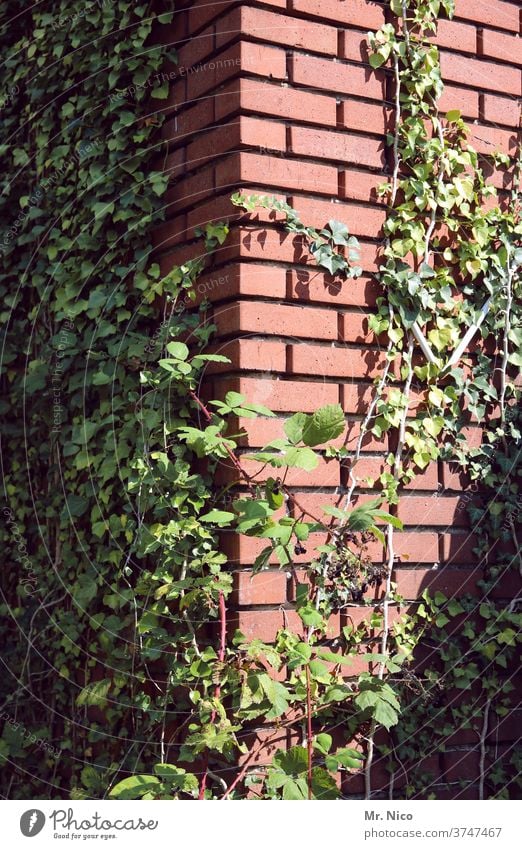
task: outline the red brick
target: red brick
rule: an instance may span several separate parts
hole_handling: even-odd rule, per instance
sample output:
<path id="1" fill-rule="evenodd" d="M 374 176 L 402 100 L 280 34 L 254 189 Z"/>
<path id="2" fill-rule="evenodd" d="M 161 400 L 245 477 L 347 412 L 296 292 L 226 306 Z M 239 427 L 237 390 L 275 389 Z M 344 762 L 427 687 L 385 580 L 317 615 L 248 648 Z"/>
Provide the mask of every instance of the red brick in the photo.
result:
<path id="1" fill-rule="evenodd" d="M 290 57 L 290 79 L 292 83 L 315 88 L 322 88 L 344 94 L 349 94 L 381 101 L 384 99 L 384 75 L 367 68 L 299 54 L 295 54 Z"/>
<path id="2" fill-rule="evenodd" d="M 374 391 L 374 386 L 366 383 L 355 384 L 341 384 L 341 404 L 345 412 L 350 413 L 354 413 L 364 415 L 373 397 Z"/>
<path id="3" fill-rule="evenodd" d="M 340 42 L 339 57 L 345 60 L 364 63 L 365 65 L 369 65 L 368 47 L 367 38 L 367 33 L 352 29 L 347 29 L 340 32 Z"/>
<path id="4" fill-rule="evenodd" d="M 152 241 L 153 247 L 157 250 L 165 250 L 186 242 L 187 234 L 186 215 L 179 215 L 174 219 L 170 219 L 157 225 L 152 232 Z"/>
<path id="5" fill-rule="evenodd" d="M 513 566 L 508 566 L 500 575 L 496 580 L 490 594 L 492 598 L 511 599 L 520 596 L 522 589 L 520 576 Z"/>
<path id="6" fill-rule="evenodd" d="M 340 103 L 338 114 L 338 125 L 349 131 L 361 132 L 366 134 L 369 132 L 382 136 L 391 130 L 393 123 L 393 113 L 391 109 L 385 105 L 369 104 L 363 101 L 349 98 Z M 364 142 L 367 143 L 368 139 Z"/>
<path id="7" fill-rule="evenodd" d="M 467 24 L 459 23 L 453 20 L 449 20 L 439 19 L 437 29 L 437 34 L 433 41 L 439 46 L 462 52 L 469 52 L 475 54 L 477 49 L 477 31 L 475 27 Z"/>
<path id="8" fill-rule="evenodd" d="M 506 717 L 500 717 L 493 713 L 490 720 L 490 738 L 488 742 L 493 743 L 506 741 L 519 743 L 521 739 L 522 719 L 522 708 L 516 706 Z"/>
<path id="9" fill-rule="evenodd" d="M 472 533 L 455 533 L 453 534 L 444 534 L 443 539 L 443 558 L 444 562 L 456 564 L 462 564 L 477 562 L 477 555 L 472 552 L 477 544 L 477 539 Z M 462 513 L 466 513 L 463 509 Z"/>
<path id="10" fill-rule="evenodd" d="M 191 36 L 189 40 L 178 52 L 178 62 L 176 66 L 178 74 L 182 74 L 187 69 L 202 61 L 210 54 L 214 51 L 214 31 L 212 26 L 195 36 Z"/>
<path id="11" fill-rule="evenodd" d="M 321 509 L 325 506 L 332 506 L 344 508 L 346 500 L 345 496 L 337 493 L 318 490 L 314 492 L 296 492 L 295 495 L 298 500 L 300 506 L 310 514 L 319 520 L 323 520 L 325 515 Z M 362 494 L 352 497 L 351 506 L 354 507 L 372 500 L 375 496 L 372 494 Z M 386 507 L 381 508 L 386 510 Z"/>
<path id="12" fill-rule="evenodd" d="M 361 312 L 348 312 L 341 315 L 340 334 L 340 339 L 345 342 L 367 344 L 376 344 L 376 339 L 374 333 L 368 329 L 368 316 Z"/>
<path id="13" fill-rule="evenodd" d="M 208 167 L 194 174 L 176 182 L 174 186 L 168 192 L 166 197 L 168 214 L 172 215 L 194 205 L 205 198 L 213 191 L 214 183 L 214 169 Z"/>
<path id="14" fill-rule="evenodd" d="M 205 202 L 199 204 L 187 213 L 187 239 L 193 239 L 198 237 L 194 230 L 210 222 L 217 223 L 226 220 L 231 227 L 236 223 L 254 222 L 258 230 L 262 224 L 274 223 L 283 221 L 285 217 L 282 213 L 278 213 L 260 208 L 254 213 L 247 213 L 231 203 L 230 192 L 223 188 L 223 195 L 214 195 Z M 285 199 L 274 192 L 271 196 L 277 199 Z"/>
<path id="15" fill-rule="evenodd" d="M 223 84 L 231 78 L 240 74 L 250 73 L 266 77 L 278 79 L 284 79 L 286 75 L 286 58 L 284 50 L 268 46 L 242 41 L 215 57 L 195 66 L 193 70 L 184 71 L 187 82 L 187 100 L 194 100 Z"/>
<path id="16" fill-rule="evenodd" d="M 241 115 L 237 117 L 228 123 L 210 130 L 204 134 L 199 135 L 187 148 L 187 168 L 197 167 L 209 160 L 214 160 L 218 156 L 222 156 L 231 150 L 236 151 L 242 146 L 255 147 L 268 147 L 273 150 L 285 151 L 286 147 L 286 133 L 283 124 Z"/>
<path id="17" fill-rule="evenodd" d="M 484 29 L 479 40 L 479 54 L 511 64 L 522 66 L 522 39 L 517 35 L 512 36 L 487 29 Z"/>
<path id="18" fill-rule="evenodd" d="M 240 110 L 266 115 L 272 118 L 279 118 L 302 120 L 304 115 L 308 123 L 330 126 L 336 126 L 336 102 L 334 97 L 328 97 L 324 95 L 296 90 L 264 81 L 258 81 L 250 79 L 241 79 L 228 84 L 217 92 L 215 107 L 218 120 Z"/>
<path id="19" fill-rule="evenodd" d="M 298 744 L 300 740 L 300 735 L 294 730 L 290 728 L 282 728 L 278 729 L 257 729 L 250 733 L 241 736 L 241 742 L 247 746 L 248 752 L 244 754 L 240 754 L 237 759 L 238 766 L 242 766 L 247 760 L 250 767 L 263 766 L 271 764 L 276 753 L 282 749 L 287 749 Z"/>
<path id="20" fill-rule="evenodd" d="M 240 182 L 282 188 L 291 188 L 301 191 L 313 192 L 329 195 L 336 195 L 338 186 L 337 171 L 335 167 L 320 164 L 299 162 L 276 157 L 246 152 L 240 152 L 216 163 L 216 187 L 231 187 Z"/>
<path id="21" fill-rule="evenodd" d="M 517 149 L 517 137 L 515 132 L 486 126 L 474 124 L 470 126 L 469 142 L 479 154 L 490 155 L 498 151 L 508 154 L 514 154 Z"/>
<path id="22" fill-rule="evenodd" d="M 164 106 L 164 110 L 168 115 L 173 111 L 182 109 L 187 107 L 187 84 L 186 77 L 177 75 L 176 80 L 169 85 L 168 97 L 167 98 Z"/>
<path id="23" fill-rule="evenodd" d="M 413 600 L 421 596 L 423 592 L 427 589 L 433 594 L 438 591 L 450 598 L 463 595 L 472 592 L 477 593 L 476 583 L 482 576 L 482 570 L 475 572 L 443 568 L 441 569 L 425 569 L 397 570 L 392 578 L 397 581 L 398 591 L 404 598 Z"/>
<path id="24" fill-rule="evenodd" d="M 444 779 L 449 782 L 465 780 L 470 781 L 478 781 L 479 777 L 479 754 L 476 749 L 469 751 L 456 751 L 444 752 L 442 756 L 443 760 Z"/>
<path id="25" fill-rule="evenodd" d="M 285 298 L 286 280 L 286 270 L 277 266 L 240 263 L 236 265 L 228 266 L 217 271 L 212 271 L 201 277 L 198 282 L 198 293 L 213 301 L 223 300 L 240 295 L 249 296 L 281 298 Z"/>
<path id="26" fill-rule="evenodd" d="M 353 605 L 345 608 L 343 612 L 343 623 L 355 629 L 359 627 L 362 623 L 369 623 L 371 615 L 375 612 L 382 612 L 381 608 L 370 606 L 359 606 Z M 390 625 L 397 623 L 406 612 L 409 608 L 405 607 L 400 608 L 392 604 L 389 608 L 389 621 Z M 376 634 L 380 632 L 380 629 L 376 628 L 371 630 Z"/>
<path id="27" fill-rule="evenodd" d="M 187 170 L 186 157 L 186 147 L 181 147 L 169 154 L 163 168 L 158 167 L 158 170 L 162 170 L 169 175 L 169 179 L 174 179 Z"/>
<path id="28" fill-rule="evenodd" d="M 369 203 L 384 204 L 386 201 L 377 194 L 377 188 L 387 182 L 385 175 L 351 169 L 340 173 L 340 198 L 348 200 L 357 200 Z"/>
<path id="29" fill-rule="evenodd" d="M 215 311 L 214 318 L 219 334 L 245 332 L 332 340 L 337 338 L 337 316 L 332 310 L 280 304 L 276 305 L 260 302 L 245 301 L 220 307 Z"/>
<path id="30" fill-rule="evenodd" d="M 291 127 L 291 152 L 298 155 L 311 156 L 315 158 L 324 158 L 382 169 L 385 160 L 383 143 L 379 140 L 346 133 L 333 132 L 329 130 L 301 127 Z"/>
<path id="31" fill-rule="evenodd" d="M 194 0 L 188 13 L 189 19 L 189 31 L 194 32 L 211 20 L 228 11 L 234 4 L 236 0 L 212 0 L 212 3 L 207 0 Z M 263 0 L 264 4 L 284 9 L 286 8 L 286 0 Z M 217 26 L 219 29 L 219 21 Z"/>
<path id="32" fill-rule="evenodd" d="M 277 632 L 285 626 L 285 622 L 282 610 L 270 610 L 263 609 L 259 610 L 242 610 L 231 614 L 228 619 L 228 630 L 231 637 L 236 629 L 240 630 L 245 636 L 247 640 L 255 639 L 259 639 L 265 642 L 271 642 L 275 640 Z"/>
<path id="33" fill-rule="evenodd" d="M 253 339 L 234 339 L 212 345 L 208 352 L 228 357 L 231 363 L 208 363 L 202 374 L 202 378 L 206 374 L 219 373 L 239 370 L 252 371 L 266 371 L 284 374 L 286 369 L 286 346 L 281 342 Z"/>
<path id="34" fill-rule="evenodd" d="M 439 485 L 438 480 L 438 468 L 437 463 L 433 462 L 428 465 L 424 470 L 416 472 L 415 476 L 412 481 L 405 485 L 405 489 L 409 491 L 418 491 L 425 490 L 434 491 L 438 490 Z"/>
<path id="35" fill-rule="evenodd" d="M 458 510 L 459 498 L 439 496 L 435 495 L 425 497 L 404 495 L 399 504 L 399 517 L 405 525 L 450 527 L 454 524 L 468 526 L 469 518 L 465 512 Z"/>
<path id="36" fill-rule="evenodd" d="M 232 228 L 225 244 L 218 250 L 217 255 L 220 262 L 235 262 L 240 259 L 263 260 L 278 263 L 300 264 L 316 269 L 315 263 L 301 237 L 297 237 L 292 234 L 286 235 L 277 230 L 254 228 L 241 226 Z M 361 240 L 360 247 L 360 264 L 365 272 L 374 272 L 378 267 L 378 247 L 374 244 L 369 244 Z M 190 249 L 186 250 L 183 261 L 190 257 Z"/>
<path id="37" fill-rule="evenodd" d="M 519 4 L 515 2 L 506 2 L 506 0 L 456 0 L 455 9 L 455 14 L 457 18 L 463 18 L 469 21 L 476 21 L 481 24 L 488 24 L 491 26 L 509 30 L 518 33 L 520 24 L 519 13 Z"/>
<path id="38" fill-rule="evenodd" d="M 242 571 L 234 574 L 234 590 L 232 598 L 233 603 L 243 606 L 281 603 L 286 601 L 286 589 L 287 581 L 286 574 L 281 571 L 265 571 L 255 574 L 251 572 Z"/>
<path id="39" fill-rule="evenodd" d="M 461 492 L 471 489 L 473 493 L 479 489 L 479 483 L 470 481 L 469 475 L 462 471 L 459 463 L 448 463 L 444 462 L 442 465 L 442 484 L 444 489 L 452 489 Z M 473 497 L 470 493 L 469 498 Z"/>
<path id="40" fill-rule="evenodd" d="M 294 610 L 269 610 L 259 609 L 257 610 L 243 610 L 232 613 L 229 619 L 229 633 L 233 633 L 237 627 L 248 639 L 256 638 L 266 642 L 274 642 L 278 629 L 287 628 L 294 633 L 302 635 L 304 630 L 301 620 Z M 339 635 L 339 614 L 330 618 L 327 635 L 331 638 Z"/>
<path id="41" fill-rule="evenodd" d="M 470 119 L 474 119 L 479 117 L 479 97 L 478 93 L 470 90 L 448 85 L 445 85 L 443 93 L 439 101 L 439 107 L 442 113 L 456 109 L 461 111 L 463 117 Z"/>
<path id="42" fill-rule="evenodd" d="M 333 384 L 326 384 L 318 382 L 311 382 L 283 380 L 264 380 L 263 392 L 264 400 L 260 401 L 256 396 L 259 382 L 256 378 L 228 378 L 215 380 L 215 391 L 220 393 L 212 397 L 223 398 L 227 391 L 233 390 L 241 393 L 251 401 L 262 403 L 274 412 L 314 412 L 319 406 L 338 403 L 338 387 Z"/>
<path id="43" fill-rule="evenodd" d="M 239 440 L 239 444 L 254 447 L 261 447 L 284 435 L 284 423 L 287 419 L 258 417 L 254 419 L 239 419 L 236 424 L 231 425 L 235 432 L 245 430 L 247 435 Z M 360 421 L 348 421 L 346 429 L 337 439 L 333 440 L 329 443 L 339 448 L 344 445 L 349 449 L 355 450 L 360 434 Z M 367 433 L 363 441 L 362 451 L 373 451 L 388 452 L 387 440 L 379 440 Z M 267 344 L 264 340 L 262 344 Z"/>
<path id="44" fill-rule="evenodd" d="M 177 115 L 166 123 L 163 130 L 163 136 L 169 140 L 171 144 L 181 143 L 194 133 L 200 131 L 214 122 L 214 100 L 212 99 L 202 100 L 188 108 L 181 109 Z"/>
<path id="45" fill-rule="evenodd" d="M 348 203 L 342 203 L 301 197 L 297 195 L 292 195 L 289 201 L 290 205 L 297 210 L 303 223 L 320 229 L 329 221 L 333 219 L 346 225 L 350 233 L 362 236 L 370 234 L 376 237 L 380 235 L 386 216 L 385 209 Z"/>
<path id="46" fill-rule="evenodd" d="M 367 28 L 380 28 L 385 21 L 384 10 L 370 0 L 348 0 L 348 2 L 336 0 L 290 0 L 290 8 L 295 11 L 346 24 L 351 24 Z"/>
<path id="47" fill-rule="evenodd" d="M 312 472 L 299 468 L 289 468 L 285 475 L 285 480 L 288 486 L 295 487 L 317 486 L 334 488 L 340 485 L 340 475 L 339 462 L 332 460 L 325 460 L 319 457 L 317 466 Z M 272 477 L 279 473 L 274 468 L 261 461 L 252 460 L 243 455 L 241 463 L 244 470 L 258 483 L 266 481 L 268 477 Z M 220 485 L 234 481 L 238 481 L 238 472 L 234 466 L 226 461 L 219 465 L 214 475 L 214 481 Z M 265 545 L 266 545 L 266 540 L 260 540 Z"/>
<path id="48" fill-rule="evenodd" d="M 518 69 L 481 60 L 442 51 L 441 56 L 441 69 L 443 79 L 475 87 L 481 89 L 487 89 L 520 96 L 521 86 L 521 74 Z"/>
<path id="49" fill-rule="evenodd" d="M 243 6 L 235 9 L 219 21 L 216 28 L 216 44 L 217 48 L 229 42 L 238 32 L 260 40 L 281 44 L 285 46 L 305 49 L 334 56 L 337 51 L 337 32 L 334 27 L 318 23 L 306 21 L 280 14 L 247 6 Z"/>
<path id="50" fill-rule="evenodd" d="M 306 344 L 290 345 L 290 365 L 289 372 L 293 374 L 302 374 L 320 376 L 337 377 L 345 379 L 355 377 L 369 377 L 380 374 L 383 366 L 383 355 L 376 351 L 361 352 L 350 348 L 338 347 L 317 346 Z"/>
<path id="51" fill-rule="evenodd" d="M 517 3 L 505 2 L 505 0 L 456 0 L 455 16 L 459 18 L 513 31 L 518 33 L 519 29 L 519 7 Z"/>
<path id="52" fill-rule="evenodd" d="M 377 297 L 382 293 L 375 279 L 362 277 L 356 280 L 344 280 L 313 271 L 292 270 L 289 275 L 289 286 L 288 297 L 297 300 L 301 300 L 306 302 L 338 304 L 344 306 L 354 305 L 367 307 L 375 306 Z"/>
<path id="53" fill-rule="evenodd" d="M 520 104 L 518 99 L 501 97 L 490 94 L 484 94 L 482 104 L 482 119 L 492 123 L 504 125 L 512 127 L 516 127 L 518 123 L 520 111 Z"/>
<path id="54" fill-rule="evenodd" d="M 227 555 L 229 563 L 240 564 L 246 566 L 252 565 L 258 556 L 269 543 L 266 539 L 241 535 L 234 532 L 227 532 L 220 535 L 221 550 Z M 321 545 L 325 540 L 325 534 L 314 534 L 310 536 L 309 551 L 312 551 L 313 545 Z M 307 564 L 311 558 L 308 552 L 294 555 L 294 561 L 298 564 Z M 269 565 L 278 567 L 279 563 L 276 555 L 272 554 L 269 559 Z M 223 461 L 222 467 L 235 473 L 232 466 L 227 467 Z M 226 477 L 231 478 L 228 473 L 222 475 L 221 480 Z"/>
<path id="55" fill-rule="evenodd" d="M 439 538 L 437 533 L 430 532 L 422 533 L 416 533 L 400 532 L 394 535 L 394 549 L 400 563 L 411 565 L 415 565 L 419 563 L 436 563 L 439 559 Z"/>

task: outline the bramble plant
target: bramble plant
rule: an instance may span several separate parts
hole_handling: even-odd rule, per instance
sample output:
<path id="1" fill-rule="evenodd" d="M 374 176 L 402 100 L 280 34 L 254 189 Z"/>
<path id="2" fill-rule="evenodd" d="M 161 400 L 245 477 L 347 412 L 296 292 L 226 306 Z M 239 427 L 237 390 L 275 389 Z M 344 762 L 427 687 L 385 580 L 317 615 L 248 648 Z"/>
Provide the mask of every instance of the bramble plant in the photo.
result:
<path id="1" fill-rule="evenodd" d="M 512 197 L 497 202 L 459 112 L 439 113 L 437 103 L 443 90 L 437 48 L 430 41 L 439 14 L 452 15 L 453 0 L 389 0 L 396 19 L 368 37 L 371 63 L 394 77 L 395 123 L 387 137 L 393 162 L 390 181 L 379 190 L 387 202 L 381 298 L 369 328 L 388 337 L 385 361 L 353 452 L 341 445 L 347 422 L 338 404 L 291 416 L 276 439 L 250 455 L 243 450 L 236 420 L 274 414 L 235 391 L 205 403 L 198 390 L 208 364 L 227 360 L 206 350 L 214 328 L 196 302 L 195 283 L 229 232 L 226 223 L 213 223 L 199 231 L 193 259 L 163 275 L 149 257 L 152 219 L 161 217 L 168 176 L 148 168 L 162 114 L 149 115 L 146 99 L 166 100 L 169 85 L 145 86 L 168 54 L 148 41 L 152 25 L 146 6 L 84 8 L 70 0 L 57 5 L 75 20 L 74 33 L 55 27 L 56 8 L 44 3 L 1 36 L 8 51 L 3 118 L 8 133 L 20 133 L 15 146 L 3 145 L 5 209 L 22 209 L 2 241 L 6 384 L 12 399 L 2 410 L 11 463 L 3 478 L 6 507 L 31 558 L 32 595 L 24 593 L 16 569 L 8 574 L 3 609 L 11 670 L 4 708 L 21 726 L 6 725 L 0 743 L 6 796 L 135 799 L 339 799 L 346 775 L 364 770 L 367 799 L 375 794 L 371 776 L 378 756 L 390 770 L 389 796 L 437 795 L 422 761 L 442 750 L 454 725 L 475 731 L 479 756 L 478 795 L 504 798 L 515 792 L 519 761 L 489 762 L 489 726 L 513 707 L 509 671 L 520 641 L 519 599 L 507 604 L 495 599 L 494 586 L 514 561 L 520 568 L 516 524 L 520 493 L 518 388 L 515 379 L 521 359 L 520 288 L 522 257 L 518 194 L 520 166 L 499 153 L 493 160 L 514 173 Z M 469 509 L 478 530 L 478 554 L 488 562 L 481 601 L 425 595 L 414 611 L 390 618 L 403 604 L 394 582 L 397 507 L 404 485 L 438 459 L 455 462 L 482 486 Z M 291 580 L 295 607 L 271 644 L 234 632 L 228 610 L 233 578 L 220 542 L 223 532 L 264 540 L 253 573 L 277 565 Z M 334 219 L 321 229 L 305 226 L 290 205 L 268 196 L 236 194 L 231 201 L 250 214 L 260 207 L 283 215 L 283 228 L 301 240 L 318 268 L 347 281 L 360 275 L 357 240 Z M 309 472 L 311 486 L 320 456 L 332 463 L 350 459 L 350 482 L 340 505 L 310 516 L 288 483 L 291 468 Z M 393 436 L 372 500 L 357 502 L 362 444 L 368 434 Z M 262 764 L 273 737 L 257 731 L 281 731 L 292 744 Z M 470 423 L 485 430 L 481 447 L 469 449 L 464 430 Z M 67 757 L 43 758 L 27 728 Z M 367 549 L 374 539 L 386 543 L 386 563 L 372 563 Z M 362 610 L 366 616 L 337 632 L 336 615 Z M 481 324 L 473 352 L 461 349 L 470 328 Z M 413 662 L 418 644 L 434 652 L 420 667 Z M 16 560 L 10 527 L 5 526 L 1 542 Z M 115 93 L 136 86 L 133 109 Z M 218 487 L 216 471 L 225 465 L 231 482 Z M 80 52 L 73 69 L 67 40 Z M 369 588 L 381 591 L 378 601 L 368 599 Z M 413 416 L 412 389 L 420 398 Z M 453 697 L 470 691 L 470 702 Z"/>

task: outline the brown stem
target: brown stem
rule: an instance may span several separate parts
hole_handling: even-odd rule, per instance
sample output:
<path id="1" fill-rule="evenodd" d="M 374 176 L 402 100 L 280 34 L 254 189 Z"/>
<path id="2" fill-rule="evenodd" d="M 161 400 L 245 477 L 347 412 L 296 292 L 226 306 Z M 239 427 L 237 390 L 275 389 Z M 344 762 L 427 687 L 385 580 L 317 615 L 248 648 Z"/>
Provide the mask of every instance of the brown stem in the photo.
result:
<path id="1" fill-rule="evenodd" d="M 218 660 L 222 665 L 225 659 L 226 645 L 226 632 L 227 624 L 225 598 L 223 592 L 219 591 L 219 598 L 220 628 L 220 643 L 218 653 Z M 204 800 L 208 775 L 209 774 L 208 763 L 209 756 L 207 751 L 205 758 L 205 764 L 201 780 L 198 800 Z M 215 685 L 214 696 L 216 700 L 220 698 L 221 692 L 221 687 L 219 683 Z M 216 710 L 214 709 L 211 714 L 211 724 L 215 723 L 216 715 Z"/>
<path id="2" fill-rule="evenodd" d="M 312 771 L 313 749 L 312 715 L 311 683 L 309 666 L 307 663 L 306 670 L 306 689 L 307 711 L 307 772 L 308 794 L 308 798 L 310 801 L 313 797 L 312 790 Z"/>
<path id="3" fill-rule="evenodd" d="M 251 476 L 244 470 L 238 458 L 229 446 L 225 445 L 225 449 L 229 457 L 241 478 L 245 479 L 248 489 L 254 493 L 254 489 Z M 199 407 L 203 413 L 208 422 L 212 421 L 212 415 L 207 408 L 192 389 L 190 392 L 190 396 Z"/>

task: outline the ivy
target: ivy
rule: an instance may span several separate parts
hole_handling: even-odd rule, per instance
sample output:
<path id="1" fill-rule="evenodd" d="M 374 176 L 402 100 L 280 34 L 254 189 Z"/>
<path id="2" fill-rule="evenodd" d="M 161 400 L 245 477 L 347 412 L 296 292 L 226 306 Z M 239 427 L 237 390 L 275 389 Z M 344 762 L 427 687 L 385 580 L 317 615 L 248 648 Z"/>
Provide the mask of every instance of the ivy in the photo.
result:
<path id="1" fill-rule="evenodd" d="M 3 439 L 8 441 L 1 543 L 14 563 L 1 598 L 8 668 L 0 750 L 6 797 L 180 799 L 342 799 L 338 773 L 364 768 L 368 798 L 377 752 L 388 760 L 391 777 L 405 762 L 412 765 L 405 795 L 430 794 L 429 782 L 415 766 L 431 746 L 418 715 L 428 715 L 440 748 L 452 720 L 476 725 L 481 764 L 479 795 L 506 796 L 515 791 L 517 762 L 487 767 L 487 731 L 491 716 L 503 717 L 513 704 L 507 670 L 515 657 L 520 623 L 517 601 L 504 606 L 491 597 L 495 582 L 517 554 L 516 523 L 519 512 L 519 401 L 521 228 L 517 196 L 498 203 L 457 110 L 441 115 L 436 104 L 443 90 L 437 49 L 430 41 L 439 14 L 452 14 L 453 0 L 389 0 L 395 20 L 369 36 L 370 63 L 394 77 L 396 125 L 388 140 L 394 157 L 391 181 L 380 189 L 388 204 L 379 306 L 370 327 L 388 337 L 385 362 L 353 453 L 337 447 L 347 425 L 338 404 L 290 417 L 278 438 L 251 455 L 241 449 L 236 419 L 274 415 L 235 391 L 205 404 L 198 388 L 207 365 L 227 361 L 206 351 L 214 329 L 196 303 L 195 283 L 213 252 L 228 236 L 227 224 L 212 224 L 198 233 L 192 258 L 164 275 L 150 256 L 151 225 L 161 218 L 168 177 L 149 165 L 159 143 L 160 105 L 169 91 L 158 71 L 175 53 L 152 42 L 153 24 L 169 24 L 173 15 L 148 5 L 45 3 L 18 17 L 13 2 L 0 3 L 5 18 L 16 22 L 3 30 L 2 111 L 3 207 L 9 225 L 1 235 L 3 323 Z M 482 602 L 425 596 L 415 613 L 390 624 L 390 608 L 403 605 L 393 582 L 395 532 L 403 527 L 395 511 L 405 485 L 437 459 L 456 461 L 489 488 L 469 510 L 479 526 L 479 552 L 488 565 Z M 295 598 L 296 627 L 284 622 L 273 644 L 233 632 L 228 609 L 234 579 L 219 540 L 223 532 L 263 540 L 253 573 L 277 566 L 287 573 Z M 270 197 L 235 195 L 231 201 L 251 214 L 258 206 L 282 215 L 284 229 L 301 239 L 316 266 L 347 281 L 360 275 L 357 240 L 335 219 L 319 229 L 305 226 L 290 205 Z M 290 468 L 313 474 L 321 457 L 336 462 L 350 458 L 350 484 L 343 504 L 311 516 L 287 482 Z M 362 442 L 368 433 L 394 436 L 373 500 L 353 504 Z M 266 768 L 255 767 L 268 741 L 247 744 L 262 719 L 292 733 L 301 743 L 276 754 Z M 368 622 L 333 631 L 333 616 L 361 605 L 373 608 Z M 485 701 L 453 708 L 452 690 L 469 691 L 480 679 Z M 486 428 L 482 446 L 470 450 L 462 431 L 473 415 Z M 411 663 L 419 640 L 437 648 L 437 661 L 419 670 Z M 373 565 L 367 549 L 374 539 L 386 543 L 387 562 Z M 225 464 L 234 471 L 232 483 L 218 487 L 216 472 Z M 384 589 L 379 604 L 364 601 L 369 587 Z M 363 657 L 371 670 L 355 677 L 350 668 Z M 496 162 L 513 168 L 516 187 L 521 166 L 497 155 Z M 423 399 L 410 416 L 414 387 Z M 385 744 L 376 735 L 381 726 L 390 733 Z M 475 353 L 467 350 L 472 337 L 479 340 Z M 440 689 L 450 695 L 441 710 Z"/>

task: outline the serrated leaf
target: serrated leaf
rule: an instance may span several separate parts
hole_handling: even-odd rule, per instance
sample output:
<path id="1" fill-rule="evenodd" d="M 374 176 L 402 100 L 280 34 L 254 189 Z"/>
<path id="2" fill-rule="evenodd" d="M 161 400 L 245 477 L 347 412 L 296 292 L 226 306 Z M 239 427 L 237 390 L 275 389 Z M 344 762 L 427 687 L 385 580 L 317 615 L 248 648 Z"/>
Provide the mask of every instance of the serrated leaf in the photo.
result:
<path id="1" fill-rule="evenodd" d="M 341 435 L 345 429 L 345 422 L 343 410 L 339 404 L 325 406 L 320 408 L 311 415 L 307 417 L 303 427 L 302 441 L 308 446 L 312 447 L 323 444 Z"/>

